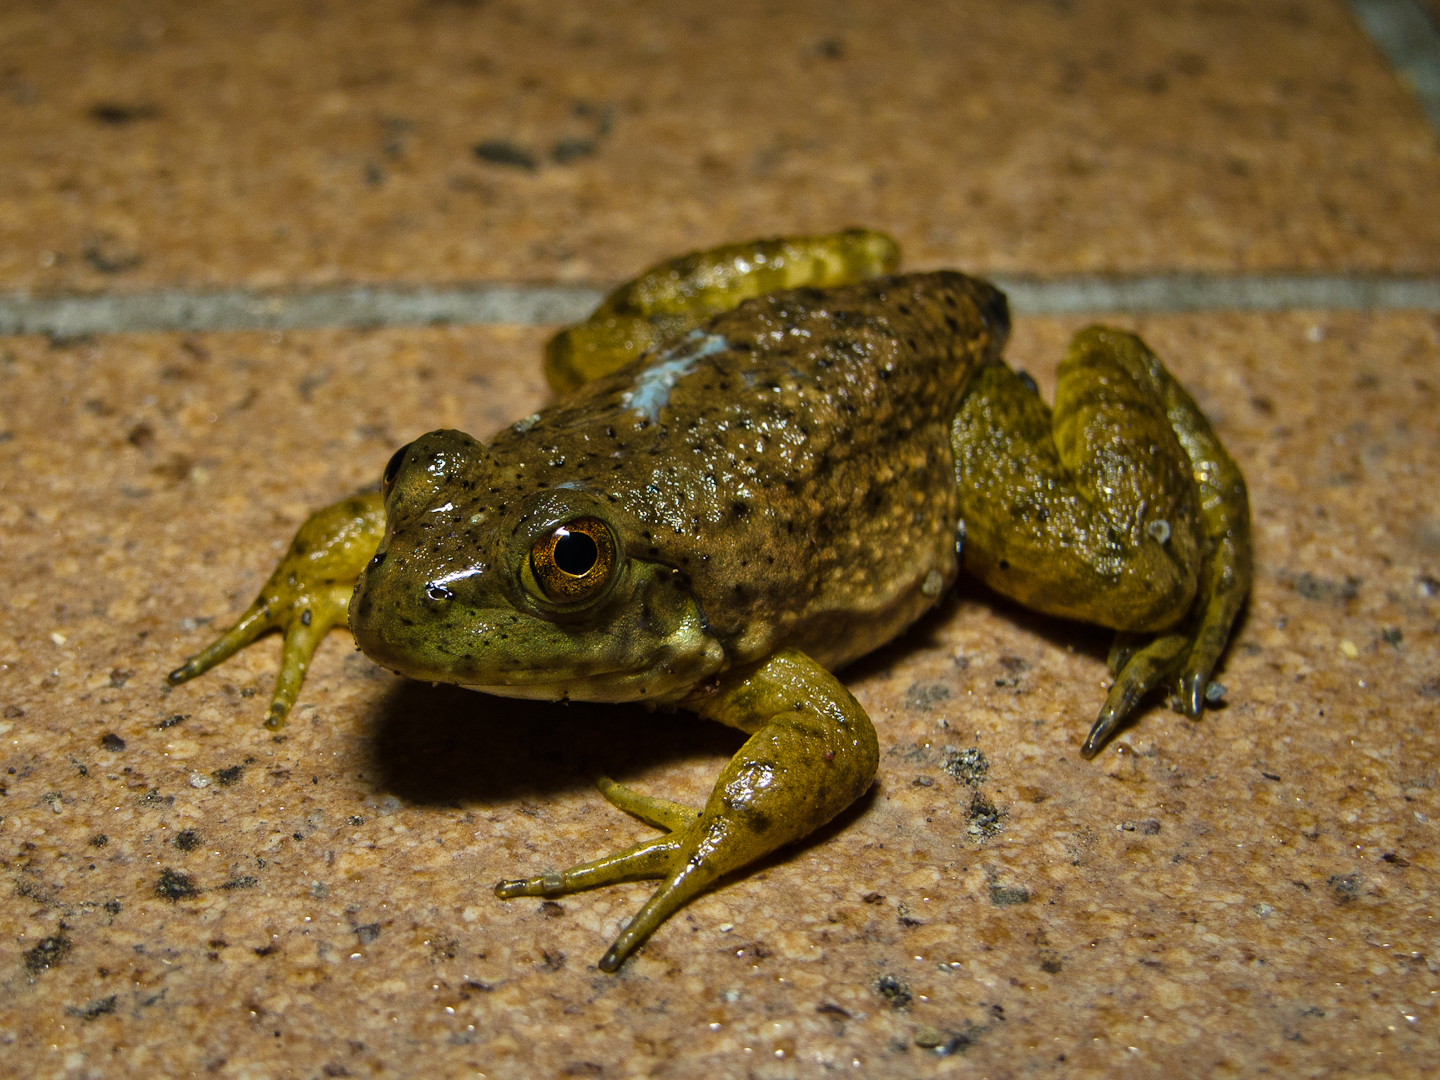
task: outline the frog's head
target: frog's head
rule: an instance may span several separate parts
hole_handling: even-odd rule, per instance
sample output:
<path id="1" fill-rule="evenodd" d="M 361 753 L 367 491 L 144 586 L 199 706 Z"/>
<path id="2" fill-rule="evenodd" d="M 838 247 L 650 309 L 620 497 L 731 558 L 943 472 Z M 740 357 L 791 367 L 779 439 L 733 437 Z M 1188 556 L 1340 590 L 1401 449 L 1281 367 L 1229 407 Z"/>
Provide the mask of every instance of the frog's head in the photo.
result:
<path id="1" fill-rule="evenodd" d="M 384 471 L 387 530 L 374 558 L 360 577 L 350 607 L 350 627 L 361 650 L 384 667 L 418 680 L 455 683 L 507 696 L 605 701 L 672 700 L 724 665 L 723 649 L 705 630 L 703 617 L 681 574 L 669 567 L 628 556 L 624 531 L 606 495 L 579 487 L 527 487 L 523 465 L 499 463 L 478 441 L 460 431 L 429 432 L 396 453 Z"/>

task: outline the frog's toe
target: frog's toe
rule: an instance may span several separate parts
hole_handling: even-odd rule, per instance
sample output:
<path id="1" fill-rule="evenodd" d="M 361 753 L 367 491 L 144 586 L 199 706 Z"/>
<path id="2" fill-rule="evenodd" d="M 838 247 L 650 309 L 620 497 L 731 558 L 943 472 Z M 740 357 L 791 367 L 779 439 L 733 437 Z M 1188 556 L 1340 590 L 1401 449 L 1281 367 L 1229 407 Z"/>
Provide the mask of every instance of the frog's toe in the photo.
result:
<path id="1" fill-rule="evenodd" d="M 272 699 L 266 714 L 265 726 L 273 730 L 281 728 L 295 702 L 306 675 L 311 658 L 329 630 L 345 623 L 348 613 L 349 594 L 345 591 L 342 596 L 312 597 L 310 605 L 297 614 L 293 613 L 282 629 L 284 634 L 281 662 Z"/>
<path id="2" fill-rule="evenodd" d="M 1118 633 L 1107 662 L 1116 676 L 1106 701 L 1082 747 L 1082 756 L 1093 758 L 1120 724 L 1137 709 L 1148 692 L 1166 683 L 1176 689 L 1171 705 L 1190 719 L 1198 719 L 1206 704 L 1218 701 L 1225 691 L 1209 678 L 1224 649 L 1235 612 L 1225 598 L 1209 599 L 1193 622 L 1182 631 L 1161 634 L 1146 642 L 1143 635 Z"/>
<path id="3" fill-rule="evenodd" d="M 189 681 L 216 666 L 256 640 L 275 627 L 270 612 L 263 606 L 263 597 L 256 600 L 238 621 L 220 637 L 198 653 L 191 656 L 179 667 L 168 673 L 167 682 L 173 686 Z"/>
<path id="4" fill-rule="evenodd" d="M 605 776 L 596 778 L 596 787 L 611 804 L 649 824 L 673 832 L 683 831 L 695 821 L 700 812 L 695 809 L 660 797 L 644 795 L 620 784 Z"/>
<path id="5" fill-rule="evenodd" d="M 714 822 L 711 827 L 689 838 L 683 849 L 676 852 L 675 867 L 662 884 L 609 947 L 597 965 L 602 972 L 613 972 L 672 915 L 715 882 L 722 872 L 708 857 L 725 842 L 723 831 L 714 827 L 722 823 Z"/>
<path id="6" fill-rule="evenodd" d="M 682 833 L 673 833 L 646 841 L 610 856 L 563 871 L 553 871 L 530 878 L 500 881 L 495 887 L 495 895 L 504 900 L 525 896 L 553 897 L 620 882 L 665 878 L 663 884 L 627 925 L 598 963 L 599 970 L 613 973 L 633 951 L 678 910 L 715 881 L 717 875 L 706 855 L 704 837 L 693 827 Z"/>
<path id="7" fill-rule="evenodd" d="M 281 665 L 264 724 L 273 731 L 282 727 L 303 683 L 312 656 L 328 631 L 346 622 L 351 588 L 347 584 L 326 584 L 290 599 L 266 589 L 234 625 L 211 644 L 168 674 L 167 681 L 172 685 L 183 683 L 219 664 L 267 633 L 278 630 L 284 634 Z"/>
<path id="8" fill-rule="evenodd" d="M 655 796 L 641 794 L 602 775 L 596 779 L 596 786 L 604 797 L 618 808 L 658 828 L 667 830 L 667 835 L 651 838 L 618 852 L 560 871 L 554 871 L 528 878 L 503 880 L 495 886 L 495 893 L 501 900 L 523 896 L 556 896 L 623 882 L 664 878 L 670 876 L 685 845 L 685 835 L 698 817 L 699 812 L 689 807 Z"/>
<path id="9" fill-rule="evenodd" d="M 1116 677 L 1105 702 L 1081 749 L 1082 756 L 1088 759 L 1094 757 L 1120 724 L 1132 714 L 1150 691 L 1170 679 L 1184 662 L 1190 639 L 1185 633 L 1161 634 L 1142 647 L 1136 648 L 1134 641 L 1127 636 L 1119 637 L 1111 654 L 1111 666 L 1117 670 Z"/>
<path id="10" fill-rule="evenodd" d="M 497 897 L 507 900 L 522 896 L 559 896 L 618 883 L 667 877 L 682 847 L 682 838 L 673 833 L 643 841 L 619 852 L 560 871 L 553 871 L 527 878 L 502 880 L 493 888 Z"/>
<path id="11" fill-rule="evenodd" d="M 1206 703 L 1215 701 L 1224 693 L 1211 680 L 1211 676 L 1227 644 L 1230 628 L 1235 615 L 1234 609 L 1226 611 L 1219 600 L 1208 605 L 1193 635 L 1188 652 L 1178 675 L 1177 686 L 1180 710 L 1192 719 L 1198 718 Z"/>

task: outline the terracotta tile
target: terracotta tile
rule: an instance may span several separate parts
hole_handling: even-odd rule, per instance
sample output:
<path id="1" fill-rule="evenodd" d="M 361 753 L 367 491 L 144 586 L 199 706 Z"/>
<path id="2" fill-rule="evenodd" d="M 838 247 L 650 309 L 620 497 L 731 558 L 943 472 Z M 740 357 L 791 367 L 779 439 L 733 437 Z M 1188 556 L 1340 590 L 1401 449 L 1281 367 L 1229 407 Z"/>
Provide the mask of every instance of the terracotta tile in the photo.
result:
<path id="1" fill-rule="evenodd" d="M 403 683 L 374 669 L 337 634 L 325 643 L 282 740 L 258 726 L 278 653 L 272 640 L 172 693 L 162 675 L 244 606 L 305 512 L 373 478 L 396 443 L 442 423 L 486 433 L 541 402 L 537 331 L 445 330 L 101 338 L 59 346 L 21 338 L 1 348 L 0 804 L 0 856 L 15 890 L 0 910 L 0 1038 L 6 1075 L 211 1071 L 220 1076 L 408 1074 L 423 1059 L 427 1075 L 814 1075 L 831 1066 L 863 1075 L 1148 1075 L 1192 1061 L 1215 1073 L 1320 1075 L 1361 1062 L 1387 1078 L 1436 1074 L 1437 709 L 1440 705 L 1440 518 L 1434 506 L 1440 325 L 1434 317 L 1297 315 L 1151 318 L 1135 323 L 1199 398 L 1247 472 L 1255 511 L 1259 576 L 1247 618 L 1220 673 L 1229 704 L 1195 724 L 1156 706 L 1089 764 L 1076 751 L 1106 685 L 1103 635 L 1029 615 L 967 585 L 902 640 L 851 668 L 846 679 L 878 723 L 884 756 L 874 794 L 811 842 L 696 901 L 614 978 L 591 966 L 647 889 L 627 885 L 544 904 L 494 900 L 495 879 L 592 856 L 648 833 L 587 787 L 601 766 L 646 789 L 697 802 L 738 737 L 680 714 L 528 704 Z M 1019 323 L 1011 357 L 1048 388 L 1071 321 Z M 947 752 L 974 747 L 988 759 L 988 776 L 973 790 L 944 771 Z M 979 797 L 999 812 L 997 833 L 978 835 Z"/>
<path id="2" fill-rule="evenodd" d="M 307 285 L 341 281 L 447 282 L 480 279 L 617 279 L 676 251 L 754 236 L 866 224 L 894 231 L 916 264 L 1041 273 L 1266 268 L 1432 271 L 1440 265 L 1440 218 L 1432 212 L 1440 175 L 1436 136 L 1338 0 L 1137 5 L 1121 0 L 993 5 L 819 3 L 475 3 L 435 0 L 330 4 L 15 0 L 1 14 L 4 170 L 0 172 L 0 289 L 39 291 Z"/>

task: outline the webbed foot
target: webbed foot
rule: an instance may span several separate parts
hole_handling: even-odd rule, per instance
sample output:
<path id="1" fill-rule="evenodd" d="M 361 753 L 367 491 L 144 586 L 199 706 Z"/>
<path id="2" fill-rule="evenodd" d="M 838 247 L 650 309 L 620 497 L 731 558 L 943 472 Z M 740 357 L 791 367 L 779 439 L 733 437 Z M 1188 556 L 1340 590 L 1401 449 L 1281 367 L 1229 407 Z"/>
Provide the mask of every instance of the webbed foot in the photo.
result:
<path id="1" fill-rule="evenodd" d="M 813 831 L 847 807 L 869 787 L 878 766 L 878 745 L 873 727 L 860 705 L 828 671 L 797 650 L 782 650 L 759 667 L 727 673 L 683 702 L 700 714 L 754 734 L 724 768 L 703 811 L 641 794 L 602 778 L 600 790 L 611 803 L 669 832 L 619 852 L 563 871 L 499 883 L 494 890 L 502 900 L 522 896 L 553 896 L 626 881 L 660 878 L 665 880 L 598 962 L 601 970 L 613 973 L 667 918 L 720 878 Z"/>
<path id="2" fill-rule="evenodd" d="M 375 553 L 384 530 L 385 512 L 381 495 L 377 492 L 355 495 L 316 512 L 300 527 L 288 550 L 254 602 L 229 630 L 166 677 L 175 686 L 204 673 L 267 633 L 278 630 L 284 634 L 281 666 L 264 725 L 273 730 L 282 727 L 303 683 L 313 653 L 328 631 L 346 623 L 350 598 L 358 576 Z"/>

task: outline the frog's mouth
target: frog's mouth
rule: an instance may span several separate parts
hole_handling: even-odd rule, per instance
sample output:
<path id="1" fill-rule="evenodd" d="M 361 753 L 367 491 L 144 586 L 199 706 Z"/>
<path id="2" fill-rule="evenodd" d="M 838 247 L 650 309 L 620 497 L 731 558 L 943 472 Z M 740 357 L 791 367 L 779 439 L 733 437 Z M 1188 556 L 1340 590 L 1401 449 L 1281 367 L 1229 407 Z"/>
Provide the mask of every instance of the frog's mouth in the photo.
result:
<path id="1" fill-rule="evenodd" d="M 382 667 L 420 681 L 450 683 L 506 697 L 607 702 L 676 700 L 727 663 L 722 645 L 708 633 L 697 605 L 686 590 L 662 587 L 657 581 L 669 577 L 642 566 L 637 587 L 580 624 L 555 621 L 499 603 L 469 603 L 451 590 L 435 587 L 433 582 L 417 590 L 384 573 L 363 573 L 350 606 L 350 626 L 360 650 Z"/>

